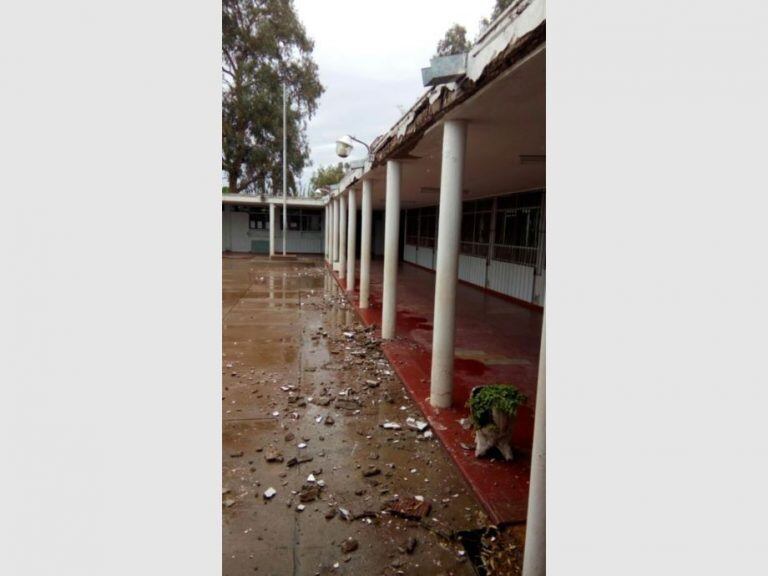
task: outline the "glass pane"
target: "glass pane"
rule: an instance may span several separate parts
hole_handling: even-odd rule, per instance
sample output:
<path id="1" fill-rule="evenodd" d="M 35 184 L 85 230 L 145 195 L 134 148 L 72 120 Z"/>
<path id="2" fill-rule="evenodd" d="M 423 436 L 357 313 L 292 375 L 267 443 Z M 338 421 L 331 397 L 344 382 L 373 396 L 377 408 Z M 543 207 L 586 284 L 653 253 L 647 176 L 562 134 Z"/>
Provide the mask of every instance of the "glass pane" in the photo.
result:
<path id="1" fill-rule="evenodd" d="M 489 243 L 490 235 L 491 212 L 482 212 L 477 214 L 476 213 L 475 222 L 474 241 L 478 243 L 485 244 Z"/>
<path id="2" fill-rule="evenodd" d="M 420 222 L 420 237 L 425 238 L 434 238 L 435 232 L 435 222 L 434 211 L 431 213 L 422 211 Z"/>
<path id="3" fill-rule="evenodd" d="M 504 237 L 503 236 L 504 232 L 505 214 L 506 213 L 498 211 L 496 215 L 495 232 L 495 236 L 494 240 L 495 244 L 503 244 Z"/>
<path id="4" fill-rule="evenodd" d="M 407 210 L 407 221 L 406 226 L 407 232 L 407 236 L 415 237 L 418 233 L 418 226 L 419 210 L 418 209 L 414 210 Z"/>
<path id="5" fill-rule="evenodd" d="M 461 221 L 461 235 L 460 237 L 462 242 L 473 242 L 474 218 L 474 213 L 463 213 Z"/>

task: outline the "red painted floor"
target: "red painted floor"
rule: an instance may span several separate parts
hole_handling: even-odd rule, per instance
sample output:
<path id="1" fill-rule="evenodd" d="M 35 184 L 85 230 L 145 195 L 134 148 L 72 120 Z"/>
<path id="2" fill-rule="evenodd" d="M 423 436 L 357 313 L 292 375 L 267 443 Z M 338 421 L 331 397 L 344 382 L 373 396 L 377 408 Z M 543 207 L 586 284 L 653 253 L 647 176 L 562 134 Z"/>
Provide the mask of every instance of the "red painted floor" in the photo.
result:
<path id="1" fill-rule="evenodd" d="M 401 262 L 398 274 L 396 339 L 384 344 L 384 351 L 411 395 L 420 407 L 437 435 L 496 523 L 525 521 L 526 517 L 533 425 L 533 408 L 535 399 L 542 318 L 542 312 L 510 301 L 473 286 L 459 283 L 457 291 L 456 348 L 453 400 L 454 408 L 441 410 L 429 406 L 434 280 L 434 272 Z M 497 383 L 514 384 L 528 397 L 528 405 L 519 410 L 515 432 L 516 459 L 511 462 L 489 458 L 476 459 L 472 450 L 464 447 L 473 445 L 473 433 L 460 425 L 459 420 L 468 416 L 466 402 L 473 387 Z M 351 299 L 361 319 L 366 325 L 375 324 L 378 330 L 381 320 L 382 262 L 372 262 L 370 309 L 357 310 L 357 285 Z M 346 284 L 334 274 L 342 288 Z"/>

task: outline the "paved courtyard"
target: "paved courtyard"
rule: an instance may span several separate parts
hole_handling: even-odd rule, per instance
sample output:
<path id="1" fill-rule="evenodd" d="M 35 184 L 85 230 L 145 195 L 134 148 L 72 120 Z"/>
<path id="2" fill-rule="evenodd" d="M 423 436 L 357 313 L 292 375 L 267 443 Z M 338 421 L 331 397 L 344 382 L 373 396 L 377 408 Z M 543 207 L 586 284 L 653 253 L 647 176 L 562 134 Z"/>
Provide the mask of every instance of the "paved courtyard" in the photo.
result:
<path id="1" fill-rule="evenodd" d="M 223 263 L 223 574 L 233 576 L 241 574 L 298 575 L 333 574 L 475 574 L 456 533 L 486 526 L 489 519 L 432 431 L 411 428 L 424 419 L 381 352 L 374 334 L 358 324 L 320 258 L 278 263 L 247 255 L 224 256 Z M 276 494 L 267 500 L 264 493 L 271 488 Z"/>

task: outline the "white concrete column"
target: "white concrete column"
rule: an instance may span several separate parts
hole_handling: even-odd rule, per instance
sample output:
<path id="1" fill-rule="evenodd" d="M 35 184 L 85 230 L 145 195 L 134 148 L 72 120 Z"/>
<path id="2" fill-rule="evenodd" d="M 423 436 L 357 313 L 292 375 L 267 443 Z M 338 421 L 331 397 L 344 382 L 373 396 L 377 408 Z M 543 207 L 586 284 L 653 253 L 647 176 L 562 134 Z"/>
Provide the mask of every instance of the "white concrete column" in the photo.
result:
<path id="1" fill-rule="evenodd" d="M 332 218 L 332 251 L 331 266 L 333 267 L 338 259 L 339 245 L 338 229 L 339 211 L 339 207 L 338 198 L 334 198 L 332 201 L 332 208 L 331 212 Z"/>
<path id="2" fill-rule="evenodd" d="M 275 206 L 272 202 L 269 205 L 269 252 L 270 256 L 275 256 L 275 228 L 276 224 L 275 211 Z"/>
<path id="3" fill-rule="evenodd" d="M 327 259 L 329 263 L 332 262 L 332 248 L 333 228 L 332 224 L 333 216 L 333 206 L 331 200 L 327 205 L 327 212 L 328 218 L 327 222 L 328 230 L 328 254 Z"/>
<path id="4" fill-rule="evenodd" d="M 545 576 L 546 572 L 546 314 L 542 326 L 542 333 L 536 399 L 533 445 L 531 459 L 531 471 L 529 487 L 529 495 L 523 565 L 523 576 Z"/>
<path id="5" fill-rule="evenodd" d="M 325 204 L 323 215 L 324 213 L 323 224 L 323 238 L 324 260 L 327 261 L 328 259 L 328 208 Z"/>
<path id="6" fill-rule="evenodd" d="M 395 160 L 388 160 L 387 164 L 385 210 L 384 268 L 383 273 L 382 314 L 382 326 L 381 331 L 383 339 L 391 339 L 395 337 L 396 315 L 396 293 L 397 277 L 400 200 L 401 168 L 400 162 Z"/>
<path id="7" fill-rule="evenodd" d="M 347 252 L 346 248 L 347 230 L 347 201 L 345 193 L 341 193 L 339 197 L 339 231 L 340 229 L 339 238 L 339 269 L 338 273 L 340 279 L 345 279 L 346 275 L 346 256 Z"/>
<path id="8" fill-rule="evenodd" d="M 327 218 L 326 222 L 327 230 L 327 255 L 326 259 L 329 263 L 331 262 L 332 246 L 332 204 L 329 202 L 326 206 L 326 210 Z"/>
<path id="9" fill-rule="evenodd" d="M 359 308 L 364 309 L 369 308 L 370 280 L 371 247 L 372 231 L 372 181 L 368 180 L 364 180 L 362 186 L 361 213 L 361 257 L 360 274 L 359 297 Z"/>
<path id="10" fill-rule="evenodd" d="M 356 201 L 356 190 L 350 189 L 348 195 L 348 223 L 347 246 L 347 279 L 346 288 L 348 292 L 353 292 L 355 285 L 355 259 L 356 237 L 356 216 L 357 212 Z"/>
<path id="11" fill-rule="evenodd" d="M 461 221 L 464 162 L 466 138 L 466 124 L 462 121 L 446 121 L 443 130 L 443 137 L 436 272 L 433 328 L 430 403 L 433 407 L 450 408 L 452 401 L 455 325 L 456 289 L 458 281 L 458 261 Z"/>

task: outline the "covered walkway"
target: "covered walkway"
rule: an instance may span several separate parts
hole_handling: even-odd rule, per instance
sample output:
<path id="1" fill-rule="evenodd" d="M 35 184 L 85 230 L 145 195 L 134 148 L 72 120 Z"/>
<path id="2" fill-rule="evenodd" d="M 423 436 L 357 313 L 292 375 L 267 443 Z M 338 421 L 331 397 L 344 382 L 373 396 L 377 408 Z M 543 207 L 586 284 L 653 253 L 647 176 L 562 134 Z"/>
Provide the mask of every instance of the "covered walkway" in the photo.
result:
<path id="1" fill-rule="evenodd" d="M 384 350 L 407 389 L 429 420 L 435 432 L 495 522 L 524 522 L 526 517 L 533 425 L 533 406 L 535 401 L 542 319 L 543 314 L 538 308 L 517 303 L 468 284 L 460 283 L 457 288 L 456 329 L 456 353 L 452 408 L 436 409 L 429 404 L 435 273 L 401 261 L 398 269 L 396 338 L 383 344 Z M 475 459 L 473 448 L 473 432 L 463 427 L 460 421 L 468 417 L 467 400 L 473 387 L 497 383 L 514 384 L 528 397 L 528 404 L 519 411 L 515 433 L 516 459 L 512 462 L 491 458 Z M 347 294 L 364 323 L 375 325 L 380 332 L 383 267 L 381 260 L 371 263 L 370 307 L 364 310 L 358 307 L 358 289 Z"/>
<path id="2" fill-rule="evenodd" d="M 362 320 L 377 327 L 386 355 L 443 444 L 496 522 L 526 522 L 527 576 L 544 575 L 546 443 L 545 363 L 539 361 L 539 350 L 546 350 L 542 310 L 531 304 L 543 305 L 546 297 L 546 29 L 544 1 L 511 4 L 471 47 L 455 74 L 440 76 L 449 62 L 435 58 L 428 69 L 438 74 L 436 82 L 425 81 L 426 91 L 392 128 L 369 144 L 363 166 L 348 170 L 326 202 L 325 259 Z M 467 400 L 473 387 L 493 384 L 514 385 L 527 396 L 527 405 L 513 422 L 512 444 L 518 454 L 512 462 L 475 457 Z M 370 267 L 373 211 L 384 210 L 383 263 Z M 485 287 L 515 297 L 516 301 L 484 291 Z M 431 266 L 432 272 L 401 261 Z M 472 280 L 477 287 L 459 283 L 460 279 Z M 357 227 L 358 205 L 361 213 L 359 234 Z M 360 269 L 357 273 L 359 236 Z"/>

